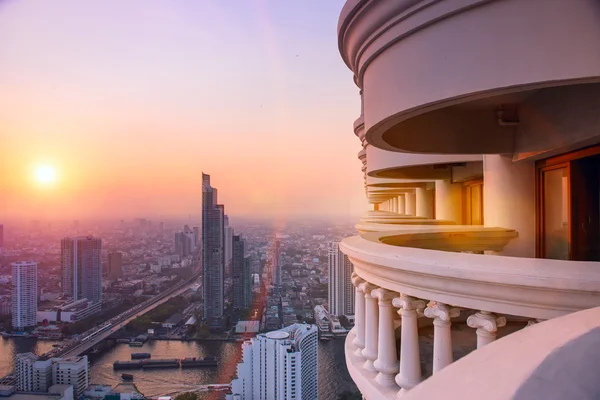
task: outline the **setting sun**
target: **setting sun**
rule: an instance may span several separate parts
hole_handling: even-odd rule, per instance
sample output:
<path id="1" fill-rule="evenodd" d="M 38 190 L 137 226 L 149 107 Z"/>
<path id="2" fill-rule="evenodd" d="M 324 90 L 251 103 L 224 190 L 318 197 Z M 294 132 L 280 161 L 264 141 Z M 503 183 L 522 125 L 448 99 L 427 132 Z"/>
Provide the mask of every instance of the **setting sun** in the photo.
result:
<path id="1" fill-rule="evenodd" d="M 35 176 L 38 183 L 43 184 L 49 184 L 53 183 L 56 179 L 56 171 L 54 167 L 46 165 L 43 165 L 36 168 L 35 172 Z"/>

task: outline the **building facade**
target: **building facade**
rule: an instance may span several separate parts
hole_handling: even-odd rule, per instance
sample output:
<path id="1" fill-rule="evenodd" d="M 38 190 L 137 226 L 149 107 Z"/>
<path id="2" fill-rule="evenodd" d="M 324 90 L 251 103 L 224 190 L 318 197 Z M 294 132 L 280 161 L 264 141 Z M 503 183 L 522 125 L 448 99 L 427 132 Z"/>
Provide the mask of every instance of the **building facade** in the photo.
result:
<path id="1" fill-rule="evenodd" d="M 109 279 L 116 280 L 121 276 L 122 272 L 122 253 L 118 252 L 113 252 L 108 254 L 108 275 Z"/>
<path id="2" fill-rule="evenodd" d="M 12 323 L 13 329 L 18 330 L 36 326 L 36 318 L 38 302 L 38 286 L 37 263 L 25 261 L 12 263 Z"/>
<path id="3" fill-rule="evenodd" d="M 554 348 L 539 339 L 551 336 L 560 344 L 561 333 L 553 329 L 564 321 L 580 334 L 599 324 L 591 321 L 593 310 L 581 311 L 600 305 L 600 215 L 598 211 L 600 166 L 600 123 L 595 110 L 600 99 L 600 16 L 596 2 L 589 0 L 560 1 L 514 0 L 480 2 L 368 0 L 346 2 L 338 23 L 338 45 L 343 60 L 352 72 L 361 98 L 361 109 L 353 129 L 363 145 L 357 156 L 362 162 L 366 197 L 372 207 L 357 224 L 359 235 L 344 239 L 339 246 L 354 266 L 356 324 L 346 339 L 346 360 L 349 372 L 366 399 L 394 399 L 399 395 L 412 399 L 451 398 L 475 399 L 498 386 L 491 377 L 502 375 L 511 359 L 525 353 L 524 339 L 539 353 L 534 357 L 520 357 L 531 371 Z M 433 329 L 432 359 L 421 360 L 419 339 L 422 329 Z M 526 378 L 514 376 L 501 382 L 508 391 L 497 398 L 508 398 Z M 473 334 L 457 338 L 452 324 Z M 453 354 L 463 351 L 461 363 L 453 364 Z M 399 314 L 403 325 L 396 331 L 394 322 Z M 401 335 L 399 346 L 394 335 Z"/>
<path id="4" fill-rule="evenodd" d="M 240 235 L 234 235 L 232 242 L 232 276 L 233 280 L 232 295 L 233 308 L 238 310 L 243 309 L 248 309 L 251 305 L 250 301 L 251 281 L 249 266 L 249 261 L 248 257 L 245 257 L 245 242 Z"/>
<path id="5" fill-rule="evenodd" d="M 340 251 L 338 243 L 333 242 L 329 244 L 328 256 L 329 276 L 328 299 L 329 313 L 334 316 L 338 317 L 344 315 L 349 316 L 354 315 L 354 306 L 355 302 L 354 295 L 354 287 L 352 283 L 351 278 L 353 271 L 353 266 L 348 257 Z"/>
<path id="6" fill-rule="evenodd" d="M 64 385 L 69 385 L 73 386 L 73 390 L 74 398 L 77 398 L 84 393 L 85 389 L 89 386 L 89 368 L 87 356 L 78 356 L 74 357 L 53 359 L 52 368 L 52 376 L 53 384 Z"/>
<path id="7" fill-rule="evenodd" d="M 211 324 L 220 325 L 220 320 L 223 315 L 224 305 L 224 234 L 223 230 L 224 226 L 224 207 L 217 204 L 217 189 L 210 186 L 210 176 L 203 173 L 202 194 L 202 232 L 203 254 L 203 318 Z"/>
<path id="8" fill-rule="evenodd" d="M 65 238 L 61 240 L 61 286 L 64 295 L 71 297 L 75 300 L 86 298 L 90 301 L 100 303 L 102 302 L 102 274 L 101 251 L 102 246 L 101 239 L 90 236 L 79 236 L 81 237 Z"/>
<path id="9" fill-rule="evenodd" d="M 294 399 L 311 400 L 318 399 L 318 333 L 316 325 L 295 324 L 280 330 L 262 334 L 244 343 L 242 347 L 242 360 L 237 367 L 237 378 L 232 381 L 232 394 L 227 396 L 229 400 L 287 400 Z"/>

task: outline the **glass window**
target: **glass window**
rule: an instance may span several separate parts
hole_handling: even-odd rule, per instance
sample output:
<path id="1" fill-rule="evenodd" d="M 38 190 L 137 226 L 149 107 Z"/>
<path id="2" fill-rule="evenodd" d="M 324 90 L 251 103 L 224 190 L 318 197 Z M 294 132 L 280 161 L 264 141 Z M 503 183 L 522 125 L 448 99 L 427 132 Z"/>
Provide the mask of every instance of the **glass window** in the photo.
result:
<path id="1" fill-rule="evenodd" d="M 567 166 L 542 172 L 543 188 L 543 231 L 542 233 L 544 258 L 565 260 L 569 259 L 569 216 L 568 193 L 568 175 Z"/>

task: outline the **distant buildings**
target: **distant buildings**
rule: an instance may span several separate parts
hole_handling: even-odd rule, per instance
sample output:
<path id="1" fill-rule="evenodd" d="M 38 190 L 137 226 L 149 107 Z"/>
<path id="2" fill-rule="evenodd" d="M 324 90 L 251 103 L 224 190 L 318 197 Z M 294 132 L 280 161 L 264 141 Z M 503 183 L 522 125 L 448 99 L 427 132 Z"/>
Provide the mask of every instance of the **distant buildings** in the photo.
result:
<path id="1" fill-rule="evenodd" d="M 191 254 L 192 250 L 192 239 L 184 232 L 176 232 L 174 235 L 174 249 L 176 254 L 182 258 L 187 256 Z"/>
<path id="2" fill-rule="evenodd" d="M 246 309 L 250 307 L 251 303 L 251 286 L 250 263 L 250 257 L 244 257 L 245 253 L 245 241 L 238 235 L 234 235 L 232 242 L 232 263 L 233 291 L 232 296 L 234 309 Z"/>
<path id="3" fill-rule="evenodd" d="M 113 252 L 108 254 L 108 275 L 109 279 L 114 280 L 121 276 L 122 272 L 122 253 L 118 252 Z"/>
<path id="4" fill-rule="evenodd" d="M 353 266 L 348 257 L 339 250 L 338 243 L 333 242 L 329 244 L 328 258 L 329 268 L 329 286 L 328 297 L 329 313 L 334 316 L 349 315 L 354 315 L 355 293 L 354 287 L 351 280 L 351 276 L 353 271 Z"/>
<path id="5" fill-rule="evenodd" d="M 17 390 L 27 392 L 33 392 L 44 393 L 49 391 L 53 385 L 65 385 L 72 386 L 73 390 L 73 395 L 75 399 L 82 395 L 89 384 L 88 361 L 87 356 L 63 358 L 51 358 L 44 361 L 32 353 L 22 353 L 16 355 L 16 365 L 15 372 L 17 379 Z"/>
<path id="6" fill-rule="evenodd" d="M 203 259 L 203 317 L 213 326 L 220 326 L 220 320 L 223 314 L 224 304 L 224 236 L 223 232 L 224 226 L 224 207 L 217 204 L 217 189 L 210 186 L 210 176 L 206 174 L 202 174 L 202 229 Z"/>
<path id="7" fill-rule="evenodd" d="M 2 252 L 3 247 L 4 231 L 3 233 L 4 228 L 3 224 L 0 224 L 0 255 Z"/>
<path id="8" fill-rule="evenodd" d="M 243 344 L 243 357 L 237 368 L 237 378 L 232 381 L 232 394 L 226 398 L 233 400 L 277 400 L 292 399 L 313 400 L 318 399 L 318 334 L 316 325 L 295 324 L 280 330 L 259 335 Z"/>
<path id="9" fill-rule="evenodd" d="M 36 326 L 37 300 L 38 287 L 37 276 L 37 263 L 25 261 L 12 263 L 12 321 L 13 329 L 18 330 L 22 330 L 25 328 Z"/>
<path id="10" fill-rule="evenodd" d="M 274 278 L 274 283 L 275 285 L 280 287 L 282 283 L 281 281 L 282 279 L 282 274 L 280 262 L 280 242 L 281 241 L 277 240 L 275 242 L 273 258 Z"/>
<path id="11" fill-rule="evenodd" d="M 61 266 L 62 270 L 61 285 L 63 294 L 77 300 L 85 298 L 94 303 L 101 303 L 102 299 L 102 279 L 101 256 L 101 239 L 90 236 L 79 236 L 81 237 L 65 238 L 61 241 Z"/>
<path id="12" fill-rule="evenodd" d="M 226 214 L 224 217 L 224 245 L 225 263 L 225 267 L 227 274 L 233 273 L 232 272 L 233 245 L 232 241 L 233 241 L 234 230 L 229 224 L 229 219 Z"/>

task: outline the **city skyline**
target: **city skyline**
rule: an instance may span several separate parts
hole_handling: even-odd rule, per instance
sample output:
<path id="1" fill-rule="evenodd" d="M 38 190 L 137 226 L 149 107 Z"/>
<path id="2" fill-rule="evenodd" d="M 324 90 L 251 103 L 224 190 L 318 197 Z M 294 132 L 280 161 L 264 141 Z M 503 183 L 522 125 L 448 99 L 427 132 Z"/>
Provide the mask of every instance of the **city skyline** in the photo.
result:
<path id="1" fill-rule="evenodd" d="M 288 3 L 255 1 L 236 3 L 131 2 L 127 5 L 113 1 L 86 4 L 69 0 L 43 4 L 25 0 L 0 4 L 0 53 L 8 55 L 0 67 L 0 87 L 6 95 L 0 103 L 5 111 L 0 117 L 2 140 L 0 174 L 0 218 L 41 219 L 132 218 L 142 215 L 179 217 L 197 210 L 201 193 L 200 177 L 202 169 L 213 174 L 231 216 L 282 218 L 302 216 L 358 216 L 365 208 L 361 185 L 356 183 L 359 145 L 346 134 L 359 103 L 356 97 L 358 89 L 348 81 L 350 74 L 336 54 L 336 19 L 344 1 Z M 319 202 L 314 202 L 313 191 L 319 191 Z M 311 33 L 303 28 L 310 21 Z M 331 154 L 339 154 L 332 163 Z"/>

